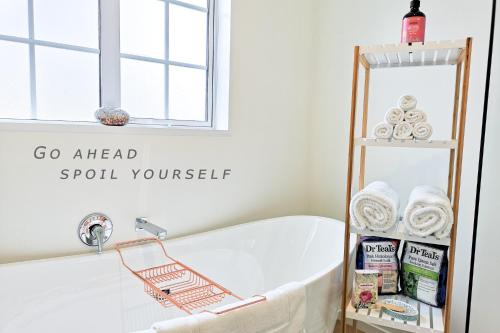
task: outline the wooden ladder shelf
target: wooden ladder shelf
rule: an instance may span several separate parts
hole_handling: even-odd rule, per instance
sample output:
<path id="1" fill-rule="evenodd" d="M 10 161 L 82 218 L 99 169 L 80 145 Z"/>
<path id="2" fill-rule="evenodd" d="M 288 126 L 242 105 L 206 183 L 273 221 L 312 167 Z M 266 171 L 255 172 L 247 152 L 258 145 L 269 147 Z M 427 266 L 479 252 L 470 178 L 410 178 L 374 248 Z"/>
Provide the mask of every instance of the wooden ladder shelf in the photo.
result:
<path id="1" fill-rule="evenodd" d="M 354 51 L 354 60 L 349 138 L 345 223 L 342 307 L 341 327 L 343 333 L 347 333 L 347 319 L 353 320 L 354 331 L 356 331 L 356 321 L 361 321 L 367 324 L 410 332 L 451 332 L 450 317 L 451 311 L 457 228 L 461 181 L 464 140 L 470 69 L 472 37 L 465 40 L 406 44 L 382 45 L 365 47 L 355 46 Z M 352 197 L 355 154 L 359 149 L 359 190 L 365 187 L 366 149 L 373 146 L 384 147 L 439 149 L 449 149 L 448 195 L 452 203 L 455 221 L 449 239 L 439 239 L 432 237 L 421 238 L 407 234 L 400 224 L 385 233 L 356 230 L 350 226 L 350 216 L 349 209 Z M 362 309 L 358 310 L 352 307 L 349 295 L 349 271 L 351 254 L 350 234 L 377 236 L 397 239 L 418 241 L 424 243 L 449 245 L 449 260 L 446 302 L 444 309 L 435 308 L 400 295 L 396 297 L 416 305 L 420 312 L 420 319 L 415 322 L 406 322 L 392 318 L 377 310 Z M 389 141 L 379 140 L 367 137 L 368 103 L 370 84 L 370 73 L 372 69 L 395 68 L 402 68 L 437 65 L 451 65 L 456 67 L 454 103 L 451 128 L 451 136 L 450 140 L 406 141 L 393 140 Z M 361 126 L 361 135 L 357 137 L 356 132 L 358 89 L 358 78 L 361 65 L 364 69 L 363 100 Z"/>

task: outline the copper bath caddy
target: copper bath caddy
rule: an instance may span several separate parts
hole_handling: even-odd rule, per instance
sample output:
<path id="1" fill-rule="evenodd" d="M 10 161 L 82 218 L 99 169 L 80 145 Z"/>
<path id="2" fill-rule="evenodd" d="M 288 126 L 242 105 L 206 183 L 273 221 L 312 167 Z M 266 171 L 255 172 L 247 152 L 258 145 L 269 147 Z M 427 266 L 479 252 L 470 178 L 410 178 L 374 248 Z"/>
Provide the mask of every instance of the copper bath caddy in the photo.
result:
<path id="1" fill-rule="evenodd" d="M 116 248 L 125 267 L 144 283 L 144 291 L 164 307 L 170 307 L 174 306 L 190 314 L 197 310 L 201 310 L 209 306 L 220 302 L 228 296 L 234 297 L 238 302 L 244 299 L 234 293 L 182 263 L 174 259 L 168 255 L 162 243 L 154 237 L 126 242 L 117 243 Z M 138 270 L 132 269 L 126 262 L 123 255 L 122 250 L 127 247 L 142 245 L 155 242 L 159 245 L 164 255 L 165 263 L 161 265 Z M 245 304 L 244 306 L 250 305 L 265 300 L 265 296 L 255 301 Z M 241 304 L 233 309 L 242 308 Z"/>

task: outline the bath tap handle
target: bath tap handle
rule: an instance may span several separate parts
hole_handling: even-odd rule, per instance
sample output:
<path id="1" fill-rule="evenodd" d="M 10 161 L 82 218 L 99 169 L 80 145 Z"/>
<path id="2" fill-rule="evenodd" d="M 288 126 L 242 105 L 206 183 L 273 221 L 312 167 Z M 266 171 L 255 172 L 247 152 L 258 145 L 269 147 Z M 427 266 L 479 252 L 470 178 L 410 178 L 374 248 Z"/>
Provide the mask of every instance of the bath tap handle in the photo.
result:
<path id="1" fill-rule="evenodd" d="M 100 225 L 96 225 L 92 227 L 90 231 L 92 236 L 97 240 L 97 253 L 100 254 L 102 253 L 102 248 L 104 241 L 104 228 Z"/>

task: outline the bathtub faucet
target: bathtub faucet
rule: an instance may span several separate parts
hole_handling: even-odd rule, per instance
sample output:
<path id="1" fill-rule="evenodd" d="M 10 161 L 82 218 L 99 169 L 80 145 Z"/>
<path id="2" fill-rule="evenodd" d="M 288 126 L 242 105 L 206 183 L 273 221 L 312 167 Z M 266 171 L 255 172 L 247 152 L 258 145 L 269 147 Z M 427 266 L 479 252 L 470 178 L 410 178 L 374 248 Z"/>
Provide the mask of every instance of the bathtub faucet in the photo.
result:
<path id="1" fill-rule="evenodd" d="M 158 226 L 147 221 L 147 218 L 141 217 L 140 218 L 136 218 L 135 223 L 136 232 L 141 230 L 146 231 L 152 234 L 158 238 L 160 240 L 165 240 L 167 236 L 167 230 Z"/>
<path id="2" fill-rule="evenodd" d="M 81 242 L 90 247 L 97 247 L 97 253 L 101 254 L 103 250 L 103 246 L 110 238 L 113 231 L 113 224 L 109 217 L 104 214 L 100 213 L 93 213 L 84 217 L 80 222 L 78 228 L 78 235 Z"/>

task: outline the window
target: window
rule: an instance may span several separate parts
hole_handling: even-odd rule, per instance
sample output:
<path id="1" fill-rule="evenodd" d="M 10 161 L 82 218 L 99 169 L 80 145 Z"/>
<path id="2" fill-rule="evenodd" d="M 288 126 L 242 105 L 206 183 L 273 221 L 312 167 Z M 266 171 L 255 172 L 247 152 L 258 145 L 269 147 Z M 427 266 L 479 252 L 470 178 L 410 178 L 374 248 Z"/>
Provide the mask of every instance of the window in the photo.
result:
<path id="1" fill-rule="evenodd" d="M 95 121 L 94 112 L 100 106 L 119 106 L 131 114 L 131 123 L 173 126 L 214 127 L 215 123 L 214 110 L 217 103 L 227 105 L 227 97 L 217 98 L 219 90 L 227 92 L 227 83 L 216 82 L 224 77 L 228 80 L 228 64 L 220 65 L 225 68 L 218 74 L 216 56 L 228 62 L 228 32 L 219 22 L 228 24 L 229 8 L 225 0 L 202 0 L 3 0 L 0 9 L 0 118 L 42 120 Z M 226 32 L 225 42 L 218 41 L 219 32 Z M 223 8 L 220 22 L 216 20 L 216 12 Z"/>
<path id="2" fill-rule="evenodd" d="M 98 17 L 98 0 L 1 0 L 0 13 L 0 118 L 52 120 L 72 120 L 93 121 L 93 111 L 99 106 L 99 60 Z"/>

